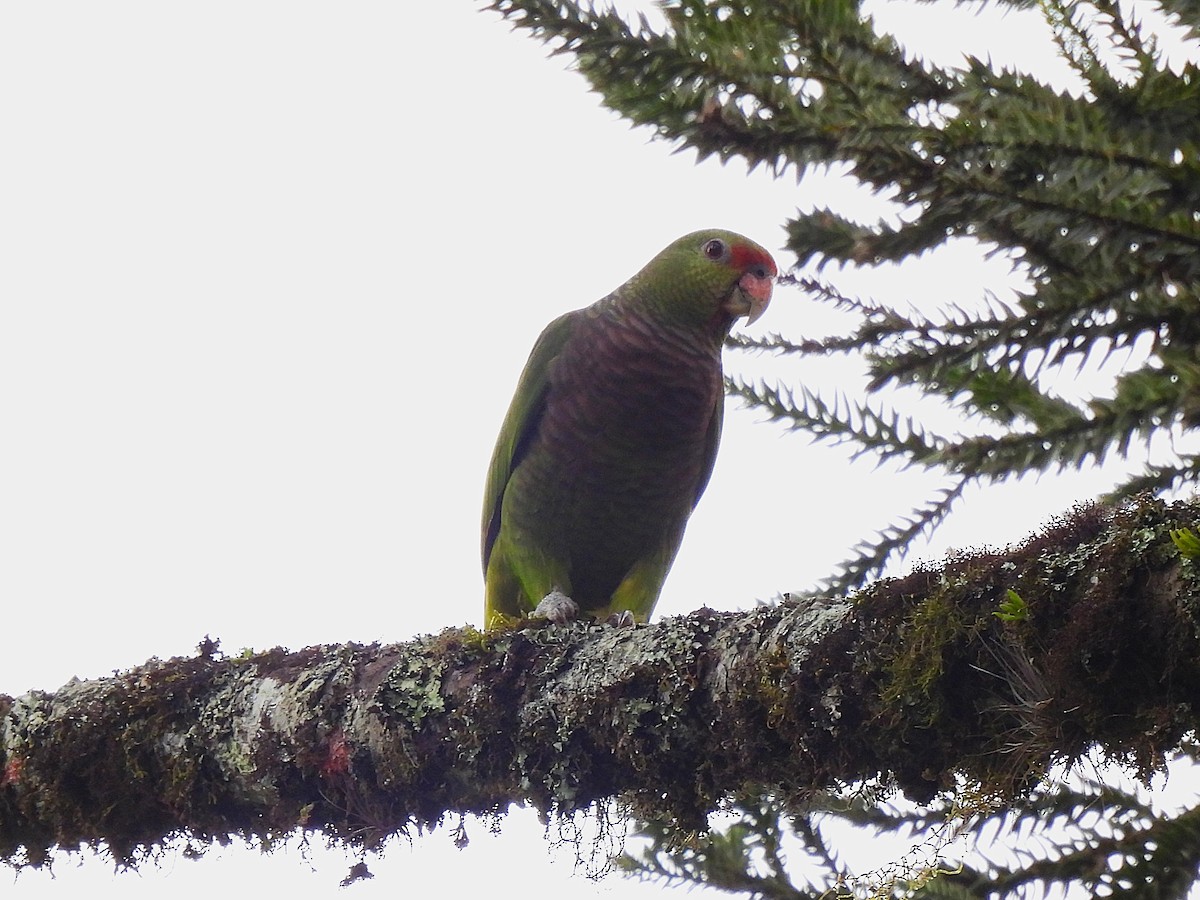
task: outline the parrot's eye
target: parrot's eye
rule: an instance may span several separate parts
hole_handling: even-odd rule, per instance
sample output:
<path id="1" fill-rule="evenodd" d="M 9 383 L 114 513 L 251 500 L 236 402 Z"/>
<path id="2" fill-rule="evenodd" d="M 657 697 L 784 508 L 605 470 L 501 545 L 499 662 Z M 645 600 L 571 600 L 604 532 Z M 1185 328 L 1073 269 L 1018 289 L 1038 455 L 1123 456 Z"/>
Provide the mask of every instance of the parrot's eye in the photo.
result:
<path id="1" fill-rule="evenodd" d="M 713 239 L 704 244 L 703 251 L 707 259 L 716 260 L 723 258 L 726 254 L 727 248 L 724 242 L 718 239 Z"/>

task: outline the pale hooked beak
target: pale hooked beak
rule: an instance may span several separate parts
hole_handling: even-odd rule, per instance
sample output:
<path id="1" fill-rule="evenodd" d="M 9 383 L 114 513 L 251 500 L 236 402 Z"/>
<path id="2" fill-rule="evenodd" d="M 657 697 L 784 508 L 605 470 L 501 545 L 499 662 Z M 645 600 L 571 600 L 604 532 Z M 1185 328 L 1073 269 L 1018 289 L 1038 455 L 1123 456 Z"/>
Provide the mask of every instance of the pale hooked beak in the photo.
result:
<path id="1" fill-rule="evenodd" d="M 759 275 L 753 272 L 745 272 L 739 281 L 737 287 L 730 296 L 725 307 L 735 318 L 745 316 L 747 325 L 754 323 L 765 311 L 770 302 L 773 288 L 774 277 L 767 275 Z"/>

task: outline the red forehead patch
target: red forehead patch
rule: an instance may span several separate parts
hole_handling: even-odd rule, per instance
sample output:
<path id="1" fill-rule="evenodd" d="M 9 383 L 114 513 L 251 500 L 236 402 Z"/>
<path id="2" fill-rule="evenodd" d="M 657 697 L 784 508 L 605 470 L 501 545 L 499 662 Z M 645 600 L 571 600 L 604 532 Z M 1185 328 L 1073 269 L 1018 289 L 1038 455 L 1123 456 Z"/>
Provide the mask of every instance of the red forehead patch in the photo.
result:
<path id="1" fill-rule="evenodd" d="M 767 253 L 757 248 L 745 244 L 737 243 L 731 247 L 730 256 L 733 267 L 743 271 L 760 264 L 765 267 L 771 276 L 777 275 L 777 267 L 772 257 Z"/>

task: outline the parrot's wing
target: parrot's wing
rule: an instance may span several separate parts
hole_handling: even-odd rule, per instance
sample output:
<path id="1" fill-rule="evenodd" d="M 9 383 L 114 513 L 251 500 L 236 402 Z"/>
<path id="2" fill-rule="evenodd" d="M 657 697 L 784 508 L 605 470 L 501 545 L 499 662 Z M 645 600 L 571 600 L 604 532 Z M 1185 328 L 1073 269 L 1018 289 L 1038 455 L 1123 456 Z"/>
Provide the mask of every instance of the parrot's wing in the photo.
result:
<path id="1" fill-rule="evenodd" d="M 717 396 L 715 406 L 706 436 L 706 440 L 704 464 L 697 483 L 693 504 L 694 509 L 709 482 L 714 466 L 720 441 L 723 424 L 724 400 L 724 389 L 723 385 Z"/>
<path id="2" fill-rule="evenodd" d="M 514 396 L 502 425 L 488 471 L 481 530 L 481 555 L 485 576 L 492 548 L 500 529 L 502 501 L 510 477 L 536 433 L 546 404 L 551 366 L 572 334 L 582 311 L 578 310 L 564 314 L 551 322 L 543 331 L 536 342 L 519 380 Z"/>

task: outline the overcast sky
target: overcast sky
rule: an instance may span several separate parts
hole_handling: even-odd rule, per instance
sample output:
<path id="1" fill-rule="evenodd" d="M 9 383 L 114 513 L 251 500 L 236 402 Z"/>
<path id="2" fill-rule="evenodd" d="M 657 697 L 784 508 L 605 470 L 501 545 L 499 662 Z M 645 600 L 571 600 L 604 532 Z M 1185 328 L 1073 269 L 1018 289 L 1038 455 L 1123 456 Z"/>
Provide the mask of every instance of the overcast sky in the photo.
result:
<path id="1" fill-rule="evenodd" d="M 797 181 L 677 154 L 604 110 L 562 59 L 469 2 L 73 2 L 0 5 L 0 451 L 0 597 L 6 625 L 0 691 L 12 695 L 191 651 L 208 634 L 227 651 L 345 641 L 397 641 L 482 619 L 478 529 L 484 469 L 518 374 L 536 335 L 550 318 L 607 294 L 674 238 L 699 227 L 731 227 L 768 246 L 786 269 L 782 224 L 797 209 L 826 204 L 870 221 L 890 210 L 837 175 Z M 731 403 L 719 462 L 656 612 L 663 617 L 698 607 L 741 608 L 812 583 L 896 512 L 923 501 L 936 480 L 848 463 L 844 451 L 811 445 Z M 447 831 L 393 847 L 355 897 L 394 896 L 419 884 L 449 896 L 523 879 L 530 897 L 650 896 L 659 889 L 571 876 L 571 853 L 550 854 L 532 815 L 511 816 L 498 840 L 476 822 L 468 850 L 454 851 Z M 210 852 L 197 864 L 169 852 L 158 868 L 116 876 L 102 859 L 60 860 L 54 877 L 27 872 L 16 881 L 22 897 L 209 895 L 271 880 L 292 896 L 328 896 L 347 869 L 343 854 L 292 848 L 268 858 L 238 848 Z M 950 64 L 964 51 L 1062 74 L 1036 21 L 875 2 L 871 6 L 900 38 Z M 934 558 L 949 547 L 1011 541 L 1109 482 L 1094 475 L 1023 483 L 977 498 L 922 552 Z M 1006 264 L 961 247 L 898 272 L 845 277 L 846 289 L 950 301 L 1012 288 Z M 817 334 L 837 321 L 795 289 L 782 289 L 751 333 Z M 811 375 L 823 389 L 855 389 L 852 370 L 830 366 Z M 729 371 L 758 373 L 764 362 L 731 355 Z"/>

